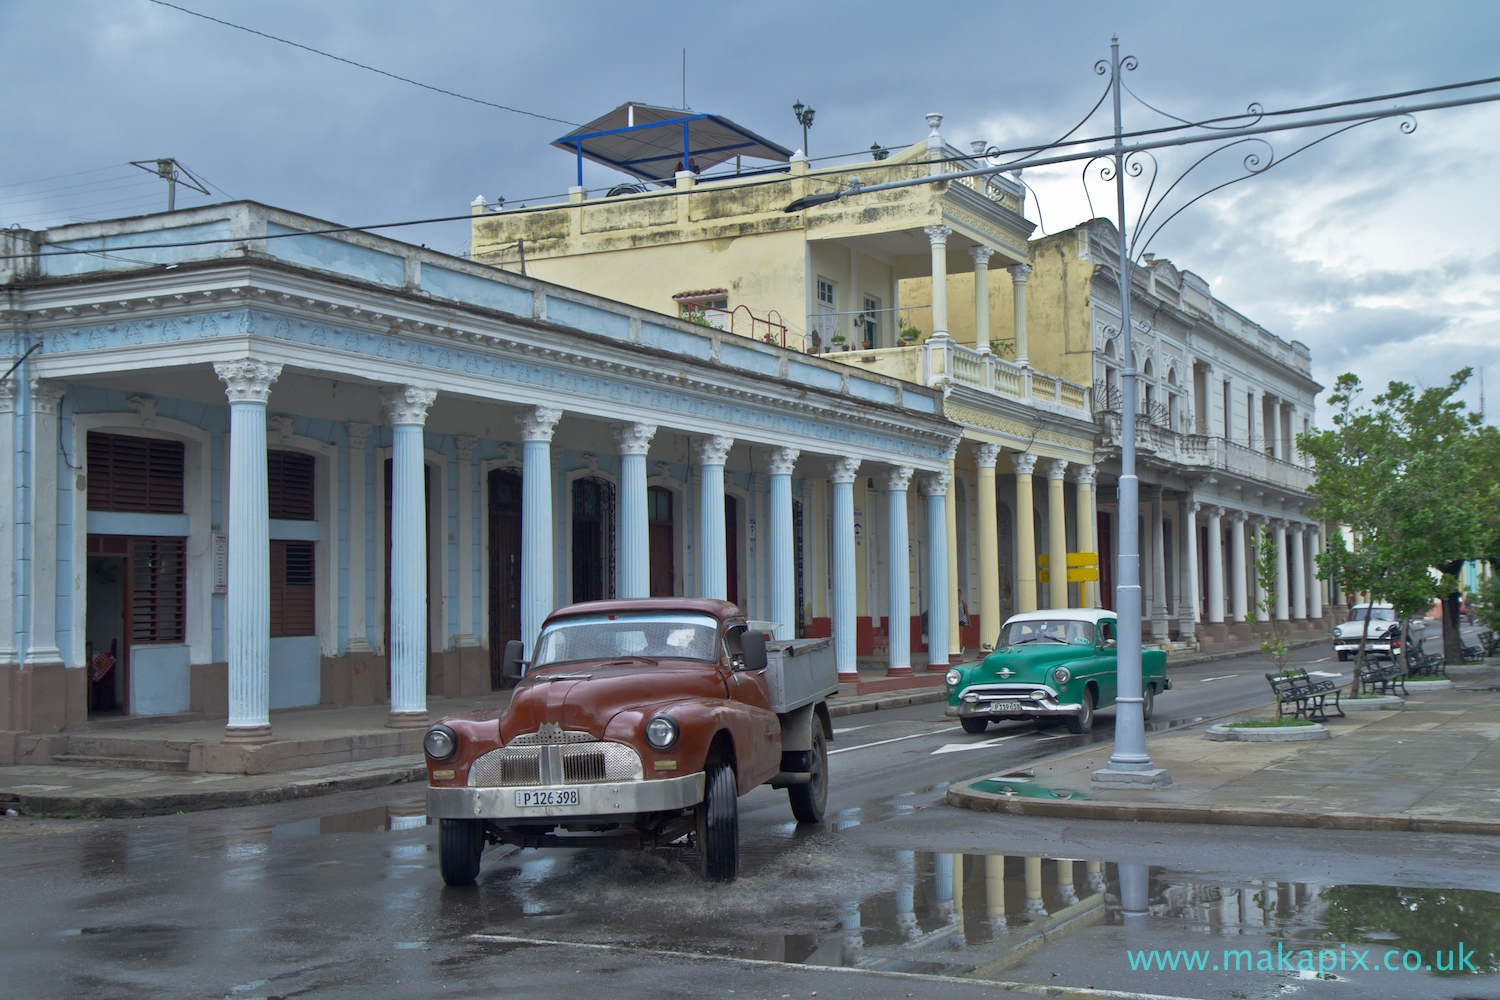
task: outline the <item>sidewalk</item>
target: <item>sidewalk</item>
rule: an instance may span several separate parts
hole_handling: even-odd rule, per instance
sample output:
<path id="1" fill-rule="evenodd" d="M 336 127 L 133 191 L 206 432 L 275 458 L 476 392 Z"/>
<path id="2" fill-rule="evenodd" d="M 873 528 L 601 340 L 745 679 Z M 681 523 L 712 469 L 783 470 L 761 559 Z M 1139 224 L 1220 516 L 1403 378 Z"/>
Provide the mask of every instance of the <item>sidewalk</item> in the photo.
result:
<path id="1" fill-rule="evenodd" d="M 1168 770 L 1175 784 L 1162 790 L 1102 790 L 1091 786 L 1092 771 L 1105 767 L 1112 747 L 1106 742 L 1041 762 L 1023 771 L 1004 772 L 950 788 L 946 800 L 952 805 L 983 811 L 1064 818 L 1235 825 L 1500 835 L 1500 669 L 1455 676 L 1453 689 L 1411 693 L 1400 710 L 1354 712 L 1326 723 L 1331 739 L 1289 743 L 1213 742 L 1199 729 L 1148 736 L 1147 748 L 1154 764 Z"/>

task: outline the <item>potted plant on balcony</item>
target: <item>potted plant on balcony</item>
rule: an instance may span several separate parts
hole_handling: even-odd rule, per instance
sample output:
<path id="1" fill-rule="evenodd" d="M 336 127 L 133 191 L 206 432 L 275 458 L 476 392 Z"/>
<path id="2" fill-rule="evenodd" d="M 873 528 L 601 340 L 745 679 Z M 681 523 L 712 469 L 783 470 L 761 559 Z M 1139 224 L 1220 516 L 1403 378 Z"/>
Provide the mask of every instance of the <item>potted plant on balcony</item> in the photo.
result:
<path id="1" fill-rule="evenodd" d="M 921 332 L 915 327 L 906 327 L 900 333 L 899 338 L 903 346 L 911 346 L 920 338 Z"/>
<path id="2" fill-rule="evenodd" d="M 847 338 L 841 333 L 835 333 L 830 338 L 832 346 L 831 350 L 835 352 L 847 351 Z"/>

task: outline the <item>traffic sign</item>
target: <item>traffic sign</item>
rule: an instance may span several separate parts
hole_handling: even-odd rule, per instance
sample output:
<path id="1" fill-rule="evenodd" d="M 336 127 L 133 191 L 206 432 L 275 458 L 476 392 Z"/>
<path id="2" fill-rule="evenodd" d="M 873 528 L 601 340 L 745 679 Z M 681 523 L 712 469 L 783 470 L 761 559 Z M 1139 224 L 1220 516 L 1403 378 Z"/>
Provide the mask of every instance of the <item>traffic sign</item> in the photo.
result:
<path id="1" fill-rule="evenodd" d="M 1093 582 L 1099 580 L 1099 571 L 1097 567 L 1089 566 L 1067 569 L 1067 583 Z M 1050 583 L 1050 569 L 1040 569 L 1038 583 Z"/>
<path id="2" fill-rule="evenodd" d="M 1066 564 L 1068 568 L 1093 567 L 1098 566 L 1098 555 L 1094 552 L 1071 552 L 1066 554 Z M 1050 555 L 1041 553 L 1038 557 L 1038 566 L 1044 569 L 1050 566 Z"/>

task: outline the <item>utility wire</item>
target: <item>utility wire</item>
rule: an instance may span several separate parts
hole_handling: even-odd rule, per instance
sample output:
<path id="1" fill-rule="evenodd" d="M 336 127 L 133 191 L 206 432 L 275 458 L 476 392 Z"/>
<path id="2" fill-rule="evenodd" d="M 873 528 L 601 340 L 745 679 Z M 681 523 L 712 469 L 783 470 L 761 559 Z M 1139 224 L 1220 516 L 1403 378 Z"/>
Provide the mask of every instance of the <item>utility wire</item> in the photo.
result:
<path id="1" fill-rule="evenodd" d="M 418 81 L 365 64 L 242 25 L 227 21 L 162 0 L 148 0 L 153 3 L 202 19 L 290 46 L 370 72 L 447 96 L 508 112 L 577 127 L 578 123 L 473 97 Z"/>

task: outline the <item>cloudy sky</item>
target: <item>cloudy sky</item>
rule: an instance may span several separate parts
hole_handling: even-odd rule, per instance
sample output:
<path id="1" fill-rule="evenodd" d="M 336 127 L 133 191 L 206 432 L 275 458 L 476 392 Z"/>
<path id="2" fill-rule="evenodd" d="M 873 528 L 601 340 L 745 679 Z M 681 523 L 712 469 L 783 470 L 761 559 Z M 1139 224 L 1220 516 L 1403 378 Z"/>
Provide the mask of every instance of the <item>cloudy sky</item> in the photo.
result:
<path id="1" fill-rule="evenodd" d="M 684 47 L 688 106 L 728 116 L 794 149 L 802 138 L 789 107 L 799 99 L 817 110 L 808 150 L 815 157 L 919 140 L 924 112 L 941 111 L 949 141 L 1032 142 L 1070 129 L 1097 99 L 1104 82 L 1091 71 L 1115 32 L 1141 65 L 1126 81 L 1145 103 L 1186 118 L 1235 113 L 1254 100 L 1274 109 L 1500 75 L 1500 5 L 1489 3 L 923 3 L 652 4 L 179 0 L 182 6 L 463 94 L 569 122 L 586 122 L 625 101 L 680 105 Z M 351 225 L 462 213 L 476 193 L 513 202 L 562 193 L 572 181 L 572 159 L 547 145 L 570 126 L 442 96 L 143 0 L 0 0 L 0 35 L 8 39 L 6 141 L 0 144 L 0 224 L 35 227 L 160 209 L 164 185 L 127 162 L 172 155 L 212 183 L 214 197 L 250 198 Z M 1349 369 L 1378 384 L 1395 377 L 1432 385 L 1462 366 L 1488 367 L 1490 398 L 1500 399 L 1500 104 L 1426 113 L 1412 136 L 1388 122 L 1366 125 L 1195 205 L 1159 234 L 1151 249 L 1210 280 L 1216 295 L 1281 336 L 1309 344 L 1321 382 Z M 1028 174 L 1049 233 L 1089 217 L 1076 166 Z M 456 223 L 385 232 L 451 252 L 466 246 L 467 226 Z M 1151 110 L 1127 98 L 1127 128 L 1165 123 Z M 610 171 L 590 167 L 587 185 L 610 183 Z M 1192 161 L 1166 154 L 1163 175 Z M 1278 156 L 1297 146 L 1293 137 L 1275 140 Z M 1107 104 L 1087 131 L 1107 126 Z M 209 201 L 184 192 L 180 207 Z M 1230 163 L 1205 177 L 1227 180 Z"/>

